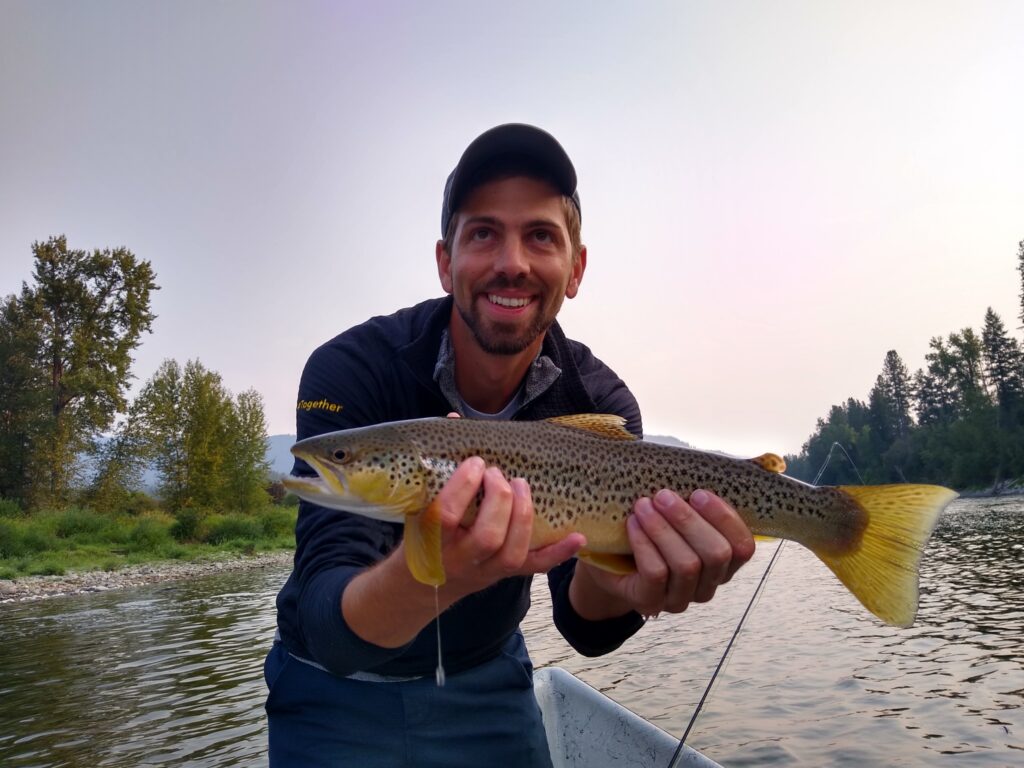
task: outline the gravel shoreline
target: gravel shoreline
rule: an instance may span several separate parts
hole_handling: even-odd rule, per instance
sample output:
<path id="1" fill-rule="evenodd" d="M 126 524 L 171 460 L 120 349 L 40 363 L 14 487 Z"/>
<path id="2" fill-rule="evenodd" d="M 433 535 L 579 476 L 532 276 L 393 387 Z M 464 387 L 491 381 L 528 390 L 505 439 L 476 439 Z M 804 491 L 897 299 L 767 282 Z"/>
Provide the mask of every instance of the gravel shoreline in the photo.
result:
<path id="1" fill-rule="evenodd" d="M 79 594 L 103 592 L 219 573 L 250 569 L 287 566 L 291 564 L 294 553 L 289 550 L 211 561 L 185 562 L 169 561 L 129 566 L 113 571 L 95 571 L 73 572 L 60 576 L 31 576 L 10 580 L 0 580 L 0 604 L 25 602 Z"/>

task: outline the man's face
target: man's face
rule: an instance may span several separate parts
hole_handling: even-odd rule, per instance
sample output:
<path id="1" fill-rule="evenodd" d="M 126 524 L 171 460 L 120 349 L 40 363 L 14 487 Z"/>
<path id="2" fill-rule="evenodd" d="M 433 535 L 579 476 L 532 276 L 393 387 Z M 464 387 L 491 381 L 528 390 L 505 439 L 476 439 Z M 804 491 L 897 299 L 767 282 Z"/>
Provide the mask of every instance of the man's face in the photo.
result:
<path id="1" fill-rule="evenodd" d="M 450 255 L 439 242 L 436 255 L 442 287 L 453 296 L 457 312 L 452 321 L 463 323 L 483 350 L 491 354 L 516 355 L 537 342 L 556 317 L 565 297 L 574 298 L 585 268 L 586 252 L 574 262 L 560 193 L 549 183 L 522 176 L 486 183 L 472 190 L 460 207 Z"/>

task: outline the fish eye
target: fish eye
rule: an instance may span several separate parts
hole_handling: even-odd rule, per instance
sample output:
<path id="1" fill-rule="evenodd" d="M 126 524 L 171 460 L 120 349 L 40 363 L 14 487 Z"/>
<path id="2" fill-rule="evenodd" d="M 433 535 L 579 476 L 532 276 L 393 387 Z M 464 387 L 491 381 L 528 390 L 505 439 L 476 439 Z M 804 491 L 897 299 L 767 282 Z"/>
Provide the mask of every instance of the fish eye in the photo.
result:
<path id="1" fill-rule="evenodd" d="M 339 449 L 334 451 L 333 455 L 333 459 L 337 462 L 343 462 L 348 454 L 343 449 Z"/>

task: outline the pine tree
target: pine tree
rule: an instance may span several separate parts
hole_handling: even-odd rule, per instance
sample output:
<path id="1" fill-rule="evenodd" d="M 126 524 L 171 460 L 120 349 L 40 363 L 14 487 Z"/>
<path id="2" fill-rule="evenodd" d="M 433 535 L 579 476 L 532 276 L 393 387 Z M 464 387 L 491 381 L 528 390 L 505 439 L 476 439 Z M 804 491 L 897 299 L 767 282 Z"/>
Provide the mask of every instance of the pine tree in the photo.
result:
<path id="1" fill-rule="evenodd" d="M 880 374 L 876 379 L 875 384 L 869 393 L 868 404 L 870 417 L 869 421 L 872 439 L 871 440 L 873 449 L 880 455 L 896 439 L 895 427 L 894 407 L 888 391 L 887 383 L 884 376 Z"/>
<path id="2" fill-rule="evenodd" d="M 922 422 L 949 422 L 955 419 L 961 410 L 961 397 L 957 373 L 957 364 L 955 356 L 946 345 L 945 341 L 941 336 L 932 338 L 929 344 L 931 351 L 925 355 L 928 370 L 915 377 L 915 389 L 918 402 L 918 413 Z"/>
<path id="3" fill-rule="evenodd" d="M 959 404 L 963 413 L 987 401 L 987 389 L 983 365 L 983 344 L 972 328 L 965 328 L 961 332 L 949 334 L 949 348 Z"/>
<path id="4" fill-rule="evenodd" d="M 1022 324 L 1020 328 L 1024 329 L 1024 240 L 1020 240 L 1019 245 L 1017 257 L 1018 257 L 1018 264 L 1017 269 L 1020 274 L 1021 283 L 1020 298 L 1020 311 L 1019 318 Z"/>
<path id="5" fill-rule="evenodd" d="M 1002 415 L 1006 416 L 1015 412 L 1024 400 L 1024 355 L 1017 340 L 1009 336 L 1001 319 L 990 306 L 986 313 L 982 339 L 986 375 Z"/>
<path id="6" fill-rule="evenodd" d="M 933 425 L 943 423 L 951 420 L 951 409 L 949 405 L 949 391 L 943 379 L 939 375 L 919 369 L 915 373 L 912 380 L 912 392 L 917 414 L 917 420 L 922 425 Z"/>
<path id="7" fill-rule="evenodd" d="M 904 438 L 908 435 L 913 422 L 911 412 L 912 387 L 909 373 L 898 353 L 894 350 L 890 350 L 886 355 L 882 374 L 886 393 L 891 409 L 892 422 L 891 426 L 894 439 Z"/>

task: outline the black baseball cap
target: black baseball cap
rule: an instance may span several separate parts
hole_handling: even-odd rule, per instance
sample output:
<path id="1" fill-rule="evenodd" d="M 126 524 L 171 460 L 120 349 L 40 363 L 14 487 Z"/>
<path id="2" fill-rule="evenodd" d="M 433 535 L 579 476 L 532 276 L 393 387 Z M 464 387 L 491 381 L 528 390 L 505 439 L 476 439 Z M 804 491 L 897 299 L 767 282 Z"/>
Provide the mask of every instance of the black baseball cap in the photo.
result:
<path id="1" fill-rule="evenodd" d="M 581 217 L 581 211 L 575 169 L 565 150 L 553 136 L 540 128 L 520 123 L 510 123 L 497 126 L 481 134 L 467 147 L 455 168 L 448 177 L 445 185 L 441 218 L 442 237 L 446 234 L 451 218 L 466 195 L 472 189 L 480 171 L 505 157 L 524 158 L 539 170 L 563 194 L 571 198 Z"/>

